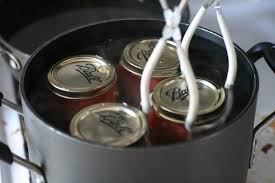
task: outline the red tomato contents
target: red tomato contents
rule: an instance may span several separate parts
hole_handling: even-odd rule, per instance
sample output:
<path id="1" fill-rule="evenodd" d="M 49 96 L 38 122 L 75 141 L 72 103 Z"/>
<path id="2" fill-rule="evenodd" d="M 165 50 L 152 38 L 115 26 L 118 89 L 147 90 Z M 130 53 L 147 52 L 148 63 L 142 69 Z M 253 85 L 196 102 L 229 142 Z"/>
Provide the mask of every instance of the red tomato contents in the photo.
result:
<path id="1" fill-rule="evenodd" d="M 117 84 L 113 84 L 115 85 L 108 91 L 106 91 L 106 92 L 94 97 L 85 99 L 64 99 L 67 106 L 72 109 L 73 112 L 76 113 L 80 111 L 82 109 L 89 106 L 100 103 L 111 102 L 117 102 L 118 93 Z"/>
<path id="2" fill-rule="evenodd" d="M 184 124 L 176 123 L 163 118 L 162 117 L 158 115 L 156 111 L 152 109 L 148 117 L 148 130 L 149 130 L 147 138 L 147 142 L 152 145 L 168 144 L 175 143 L 187 140 L 191 138 L 191 133 L 190 133 L 185 129 Z"/>
<path id="3" fill-rule="evenodd" d="M 140 88 L 141 76 L 136 74 L 132 73 L 124 68 L 120 65 L 117 66 L 118 81 L 119 85 L 120 97 L 122 102 L 126 102 L 128 104 L 136 107 L 140 107 Z M 151 78 L 150 87 L 150 92 L 152 92 L 157 84 L 167 78 Z"/>

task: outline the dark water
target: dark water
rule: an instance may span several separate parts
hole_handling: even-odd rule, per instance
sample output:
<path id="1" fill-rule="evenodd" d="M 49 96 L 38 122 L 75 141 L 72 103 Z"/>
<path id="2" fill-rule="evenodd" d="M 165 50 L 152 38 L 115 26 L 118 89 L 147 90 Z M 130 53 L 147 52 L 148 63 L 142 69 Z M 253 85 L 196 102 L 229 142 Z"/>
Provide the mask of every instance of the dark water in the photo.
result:
<path id="1" fill-rule="evenodd" d="M 28 86 L 26 84 L 27 96 L 33 108 L 51 125 L 66 133 L 69 133 L 68 129 L 70 121 L 74 114 L 70 109 L 64 105 L 64 103 L 60 97 L 56 97 L 49 89 L 47 82 L 47 74 L 51 66 L 59 60 L 68 56 L 83 54 L 95 54 L 100 56 L 116 65 L 118 64 L 124 48 L 127 44 L 140 37 L 132 37 L 108 38 L 103 41 L 94 43 L 90 40 L 90 45 L 84 45 L 82 46 L 76 45 L 74 50 L 61 50 L 59 55 L 57 51 L 54 56 L 48 56 L 50 54 L 42 53 L 35 59 L 41 59 L 42 66 L 36 66 L 34 63 L 30 68 L 31 73 L 27 80 L 32 84 Z M 202 38 L 196 37 L 192 40 L 190 55 L 191 60 L 196 76 L 209 80 L 215 83 L 219 86 L 222 87 L 225 81 L 227 70 L 227 56 L 224 48 L 212 42 Z M 233 100 L 232 107 L 230 107 L 229 112 L 226 118 L 226 123 L 228 123 L 242 111 L 251 97 L 253 90 L 254 79 L 250 69 L 246 66 L 246 62 L 238 52 L 238 71 L 236 83 L 232 91 Z M 44 61 L 48 59 L 48 63 Z M 129 87 L 131 87 L 131 83 L 129 83 Z"/>

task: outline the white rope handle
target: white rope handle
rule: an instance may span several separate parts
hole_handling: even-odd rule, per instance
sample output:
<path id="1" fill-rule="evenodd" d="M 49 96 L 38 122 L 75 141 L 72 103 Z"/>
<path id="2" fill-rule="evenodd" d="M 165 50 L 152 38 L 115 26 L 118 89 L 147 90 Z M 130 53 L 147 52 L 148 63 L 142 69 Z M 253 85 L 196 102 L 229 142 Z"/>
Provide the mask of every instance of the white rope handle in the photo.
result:
<path id="1" fill-rule="evenodd" d="M 198 88 L 195 76 L 191 65 L 189 61 L 188 56 L 183 50 L 181 46 L 181 40 L 177 40 L 176 42 L 175 40 L 177 47 L 177 52 L 179 59 L 181 63 L 181 69 L 184 73 L 187 84 L 187 85 L 189 92 L 189 106 L 187 115 L 185 121 L 185 128 L 189 131 L 193 130 L 192 129 L 192 125 L 195 121 L 196 119 L 199 106 L 199 95 Z"/>
<path id="2" fill-rule="evenodd" d="M 189 60 L 189 49 L 190 43 L 198 26 L 201 21 L 203 17 L 206 13 L 208 8 L 214 3 L 214 0 L 205 0 L 202 6 L 196 14 L 194 18 L 188 28 L 184 36 L 182 41 L 182 45 L 184 52 L 187 52 L 184 54 L 187 54 Z"/>
<path id="3" fill-rule="evenodd" d="M 223 36 L 227 52 L 229 64 L 228 65 L 228 72 L 225 84 L 225 88 L 230 88 L 234 85 L 237 73 L 237 58 L 235 48 L 230 34 L 223 15 L 221 9 L 221 7 L 218 2 L 216 6 L 215 6 L 217 18 L 221 32 Z"/>
<path id="4" fill-rule="evenodd" d="M 204 6 L 202 6 L 197 13 L 189 26 L 183 38 L 182 45 L 182 47 L 184 51 L 187 56 L 188 60 L 189 58 L 189 49 L 190 43 L 197 28 L 202 19 L 205 14 L 207 10 Z"/>
<path id="5" fill-rule="evenodd" d="M 215 6 L 217 18 L 221 32 L 223 36 L 225 44 L 228 57 L 228 61 L 229 63 L 227 76 L 224 87 L 226 88 L 230 88 L 234 85 L 237 73 L 237 58 L 236 53 L 232 39 L 227 26 L 226 23 L 225 19 L 222 13 L 220 4 L 220 0 L 205 0 L 202 7 L 199 10 L 192 21 L 185 34 L 182 42 L 182 46 L 184 51 L 188 58 L 189 60 L 189 51 L 190 43 L 195 32 L 207 10 L 215 1 Z"/>
<path id="6" fill-rule="evenodd" d="M 166 40 L 163 38 L 161 38 L 158 42 L 156 46 L 148 60 L 142 74 L 141 81 L 140 94 L 141 92 L 141 103 L 142 111 L 147 114 L 149 113 L 151 107 L 150 102 L 150 92 L 149 90 L 150 86 L 150 82 L 152 75 L 152 73 L 159 60 L 162 55 L 162 53 L 165 48 L 166 44 Z"/>
<path id="7" fill-rule="evenodd" d="M 187 0 L 182 0 L 179 7 L 175 7 L 173 12 L 168 6 L 166 0 L 160 0 L 160 3 L 164 11 L 164 15 L 166 22 L 165 26 L 162 33 L 162 38 L 158 42 L 147 62 L 144 69 L 141 80 L 141 103 L 142 109 L 144 113 L 148 113 L 151 107 L 150 105 L 149 90 L 150 82 L 152 75 L 153 70 L 158 62 L 165 48 L 166 42 L 168 39 L 172 38 L 176 44 L 177 50 L 177 54 L 180 61 L 181 69 L 186 77 L 187 85 L 189 92 L 190 99 L 189 106 L 185 122 L 185 126 L 187 130 L 191 131 L 192 124 L 196 119 L 198 109 L 199 101 L 199 97 L 197 84 L 195 76 L 188 58 L 181 45 L 181 41 L 182 37 L 181 32 L 179 26 L 181 19 L 181 13 L 186 4 Z"/>
<path id="8" fill-rule="evenodd" d="M 181 1 L 178 7 L 179 11 L 182 12 L 187 3 L 188 0 L 181 0 Z"/>

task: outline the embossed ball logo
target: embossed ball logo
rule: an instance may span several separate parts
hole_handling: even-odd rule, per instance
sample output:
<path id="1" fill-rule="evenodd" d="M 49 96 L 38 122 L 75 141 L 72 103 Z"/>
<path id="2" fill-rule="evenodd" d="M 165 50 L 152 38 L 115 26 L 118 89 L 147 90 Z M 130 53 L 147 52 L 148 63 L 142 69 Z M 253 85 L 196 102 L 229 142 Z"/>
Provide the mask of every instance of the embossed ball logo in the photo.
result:
<path id="1" fill-rule="evenodd" d="M 152 53 L 156 45 L 154 44 L 156 43 L 149 43 L 147 46 L 149 47 L 146 49 L 141 49 L 137 54 L 137 59 L 142 60 L 143 60 L 147 61 Z"/>
<path id="2" fill-rule="evenodd" d="M 108 126 L 115 131 L 118 135 L 122 136 L 126 136 L 131 134 L 134 133 L 132 129 L 128 126 L 128 122 L 129 123 L 125 117 L 119 113 L 117 112 L 109 111 L 107 112 L 103 112 L 99 114 L 99 120 L 102 124 L 103 123 Z"/>
<path id="3" fill-rule="evenodd" d="M 92 83 L 92 81 L 100 82 L 101 83 L 103 82 L 101 78 L 97 73 L 99 73 L 99 72 L 96 67 L 95 65 L 91 64 L 87 64 L 83 65 L 76 65 L 76 67 L 75 71 L 79 72 L 91 85 Z"/>
<path id="4" fill-rule="evenodd" d="M 185 99 L 186 99 L 187 96 L 189 96 L 189 92 L 187 88 L 186 89 L 182 89 L 178 87 L 174 87 L 170 89 L 165 92 L 165 96 L 167 96 L 172 102 L 180 100 L 183 101 Z"/>

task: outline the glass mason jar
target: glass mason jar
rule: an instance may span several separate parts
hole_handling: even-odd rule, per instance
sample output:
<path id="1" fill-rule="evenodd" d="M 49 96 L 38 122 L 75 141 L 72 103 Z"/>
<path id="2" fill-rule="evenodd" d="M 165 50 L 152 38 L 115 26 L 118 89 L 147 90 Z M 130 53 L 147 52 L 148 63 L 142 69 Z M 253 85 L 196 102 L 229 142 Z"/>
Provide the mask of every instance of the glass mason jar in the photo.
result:
<path id="1" fill-rule="evenodd" d="M 153 145 L 156 144 L 167 144 L 174 143 L 187 140 L 193 138 L 195 135 L 186 130 L 184 123 L 185 118 L 188 111 L 189 101 L 189 93 L 185 79 L 181 77 L 175 77 L 173 78 L 169 78 L 165 80 L 158 84 L 153 93 L 152 98 L 152 108 L 149 114 L 148 119 L 148 123 L 149 129 L 147 139 L 148 142 Z M 201 125 L 210 123 L 215 121 L 221 113 L 222 106 L 225 100 L 225 93 L 223 88 L 217 86 L 211 82 L 207 80 L 201 79 L 197 79 L 197 82 L 199 90 L 199 95 L 200 99 L 199 104 L 198 118 L 194 125 Z"/>
<path id="2" fill-rule="evenodd" d="M 70 125 L 70 129 L 71 135 L 77 138 L 88 141 L 92 143 L 108 146 L 117 147 L 124 147 L 142 145 L 144 141 L 144 136 L 147 131 L 147 122 L 145 116 L 141 111 L 134 107 L 127 106 L 119 103 L 101 103 L 86 108 L 77 113 L 72 120 Z"/>
<path id="3" fill-rule="evenodd" d="M 51 90 L 55 95 L 57 100 L 64 104 L 66 108 L 75 114 L 85 107 L 95 104 L 105 102 L 116 102 L 118 95 L 117 82 L 117 78 L 114 66 L 102 58 L 98 56 L 92 55 L 79 55 L 81 56 L 76 56 L 65 59 L 59 62 L 53 66 L 48 73 L 48 77 L 49 85 Z"/>
<path id="4" fill-rule="evenodd" d="M 145 66 L 158 40 L 159 39 L 141 39 L 143 40 L 138 40 L 127 45 L 125 49 L 121 58 L 120 63 L 117 68 L 119 88 L 121 100 L 131 105 L 138 107 L 140 106 L 140 86 L 141 76 Z M 176 52 L 176 48 L 173 42 L 167 40 L 167 44 L 164 52 L 158 63 L 153 71 L 152 77 L 150 85 L 150 93 L 159 82 L 165 79 L 170 77 L 174 77 L 180 75 L 180 64 Z"/>

